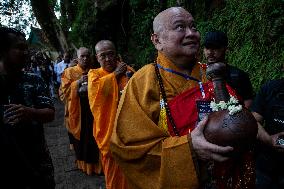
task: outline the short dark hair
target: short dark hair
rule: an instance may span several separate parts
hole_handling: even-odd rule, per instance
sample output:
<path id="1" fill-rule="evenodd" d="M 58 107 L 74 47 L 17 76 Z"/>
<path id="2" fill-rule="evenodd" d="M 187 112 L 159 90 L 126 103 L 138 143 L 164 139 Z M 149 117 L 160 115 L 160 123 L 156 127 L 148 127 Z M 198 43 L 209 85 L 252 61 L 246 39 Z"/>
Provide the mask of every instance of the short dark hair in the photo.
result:
<path id="1" fill-rule="evenodd" d="M 227 47 L 228 45 L 228 38 L 226 34 L 224 32 L 220 31 L 210 31 L 212 32 L 207 32 L 204 39 L 204 47 L 207 48 L 218 48 Z"/>
<path id="2" fill-rule="evenodd" d="M 1 53 L 10 48 L 11 42 L 11 36 L 10 38 L 9 34 L 13 34 L 19 37 L 21 37 L 25 38 L 25 34 L 22 32 L 14 28 L 9 28 L 4 26 L 0 26 L 0 53 Z"/>

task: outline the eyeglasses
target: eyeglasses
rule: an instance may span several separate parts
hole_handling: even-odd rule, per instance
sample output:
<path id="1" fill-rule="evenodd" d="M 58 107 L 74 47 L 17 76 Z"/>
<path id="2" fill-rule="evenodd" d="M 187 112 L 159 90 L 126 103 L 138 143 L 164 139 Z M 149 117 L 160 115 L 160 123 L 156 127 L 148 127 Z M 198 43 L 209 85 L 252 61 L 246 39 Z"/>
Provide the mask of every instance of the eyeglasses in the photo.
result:
<path id="1" fill-rule="evenodd" d="M 113 51 L 109 51 L 107 52 L 103 52 L 99 54 L 97 54 L 97 57 L 102 60 L 105 60 L 107 56 L 109 59 L 113 59 L 116 55 L 117 54 Z"/>

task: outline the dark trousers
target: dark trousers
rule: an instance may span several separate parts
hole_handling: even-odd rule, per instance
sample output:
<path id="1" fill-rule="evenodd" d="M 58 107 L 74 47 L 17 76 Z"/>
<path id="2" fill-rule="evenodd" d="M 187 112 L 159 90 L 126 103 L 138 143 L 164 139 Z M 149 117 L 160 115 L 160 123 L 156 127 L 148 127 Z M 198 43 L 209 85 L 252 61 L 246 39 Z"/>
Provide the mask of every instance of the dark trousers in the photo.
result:
<path id="1" fill-rule="evenodd" d="M 262 152 L 257 155 L 256 162 L 256 189 L 284 189 L 284 156 L 279 153 L 273 152 Z"/>

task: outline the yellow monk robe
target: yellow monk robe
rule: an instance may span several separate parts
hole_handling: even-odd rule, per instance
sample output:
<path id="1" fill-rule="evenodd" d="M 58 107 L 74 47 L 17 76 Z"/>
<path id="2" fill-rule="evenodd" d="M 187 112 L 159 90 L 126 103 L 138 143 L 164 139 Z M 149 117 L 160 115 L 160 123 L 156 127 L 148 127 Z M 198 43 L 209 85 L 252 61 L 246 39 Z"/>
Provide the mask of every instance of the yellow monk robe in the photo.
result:
<path id="1" fill-rule="evenodd" d="M 80 99 L 78 95 L 78 85 L 77 80 L 79 80 L 82 76 L 84 72 L 84 71 L 79 65 L 75 65 L 77 66 L 67 68 L 63 73 L 62 75 L 61 82 L 62 80 L 61 86 L 61 90 L 62 94 L 61 95 L 65 101 L 67 105 L 67 114 L 69 116 L 64 118 L 67 119 L 68 131 L 76 138 L 74 139 L 80 140 L 81 126 L 81 112 Z M 93 173 L 94 172 L 98 174 L 102 173 L 101 172 L 101 167 L 100 162 L 95 164 L 87 163 L 83 161 L 77 159 L 76 164 L 77 162 L 77 167 L 89 175 Z"/>
<path id="2" fill-rule="evenodd" d="M 73 117 L 74 121 L 72 122 L 76 121 L 76 123 L 71 126 L 70 123 L 70 118 L 69 116 L 71 112 L 70 111 L 71 95 L 71 91 L 77 91 L 78 83 L 77 85 L 77 80 L 80 79 L 83 74 L 83 71 L 79 65 L 76 65 L 76 66 L 65 69 L 62 75 L 61 80 L 60 93 L 61 93 L 60 97 L 63 102 L 64 100 L 65 106 L 66 104 L 65 115 L 66 125 L 69 132 L 73 134 L 73 135 L 78 141 L 80 138 L 80 133 L 81 125 L 79 117 L 80 117 L 80 108 L 80 101 L 79 100 L 72 102 L 75 103 L 72 107 L 77 106 L 76 110 L 71 110 L 74 111 L 78 119 L 74 118 L 74 115 Z M 78 111 L 79 111 L 79 112 L 75 112 Z"/>
<path id="3" fill-rule="evenodd" d="M 74 150 L 73 142 L 74 142 L 73 136 L 70 132 L 69 125 L 69 115 L 68 106 L 68 102 L 65 98 L 65 96 L 63 92 L 62 93 L 62 89 L 61 84 L 58 91 L 58 95 L 60 99 L 64 104 L 64 124 L 68 132 L 69 141 L 70 145 L 69 143 L 70 147 L 69 145 L 70 150 Z M 71 134 L 72 136 L 72 137 L 70 136 Z"/>
<path id="4" fill-rule="evenodd" d="M 110 141 L 113 129 L 115 117 L 119 99 L 120 93 L 123 90 L 127 83 L 128 79 L 126 76 L 121 76 L 119 80 L 117 80 L 114 73 L 110 73 L 106 71 L 101 68 L 97 69 L 91 69 L 88 74 L 88 94 L 90 106 L 92 112 L 94 117 L 94 121 L 93 134 L 97 142 L 99 148 L 102 154 L 102 163 L 105 176 L 106 184 L 107 189 L 126 189 L 127 187 L 126 181 L 124 176 L 120 169 L 116 163 L 113 159 L 109 149 Z M 134 70 L 129 67 L 127 69 L 134 72 Z"/>
<path id="5" fill-rule="evenodd" d="M 120 101 L 111 142 L 111 149 L 113 156 L 123 171 L 131 189 L 159 189 L 197 189 L 199 185 L 196 168 L 194 163 L 195 157 L 192 152 L 191 145 L 187 136 L 175 137 L 171 137 L 166 130 L 158 126 L 160 111 L 160 91 L 153 63 L 145 66 L 133 75 L 125 89 Z M 191 88 L 198 86 L 197 82 L 191 80 L 187 80 L 180 76 L 160 69 L 161 75 L 165 89 L 168 101 L 174 97 Z M 156 62 L 165 68 L 169 68 L 176 71 L 181 71 L 163 55 L 159 53 Z M 195 64 L 191 76 L 200 80 L 202 80 L 201 68 L 199 64 Z"/>

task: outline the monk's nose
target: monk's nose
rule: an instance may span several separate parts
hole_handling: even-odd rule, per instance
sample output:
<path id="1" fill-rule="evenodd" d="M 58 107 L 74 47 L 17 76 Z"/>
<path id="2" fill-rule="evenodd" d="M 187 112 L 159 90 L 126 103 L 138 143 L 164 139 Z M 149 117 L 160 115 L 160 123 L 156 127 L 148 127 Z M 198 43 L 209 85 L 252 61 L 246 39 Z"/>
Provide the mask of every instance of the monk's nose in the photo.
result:
<path id="1" fill-rule="evenodd" d="M 186 28 L 186 36 L 190 36 L 194 35 L 195 31 L 194 32 L 191 28 L 187 27 Z"/>

